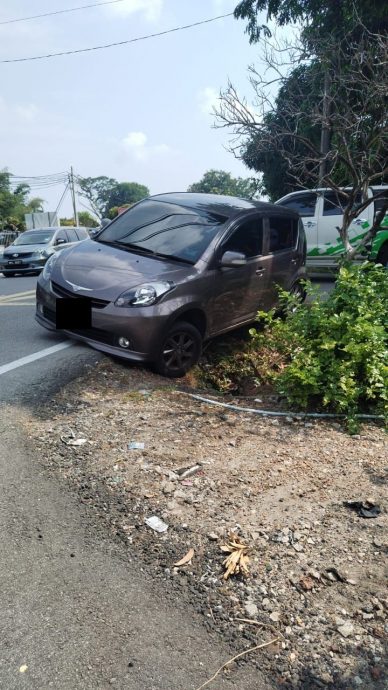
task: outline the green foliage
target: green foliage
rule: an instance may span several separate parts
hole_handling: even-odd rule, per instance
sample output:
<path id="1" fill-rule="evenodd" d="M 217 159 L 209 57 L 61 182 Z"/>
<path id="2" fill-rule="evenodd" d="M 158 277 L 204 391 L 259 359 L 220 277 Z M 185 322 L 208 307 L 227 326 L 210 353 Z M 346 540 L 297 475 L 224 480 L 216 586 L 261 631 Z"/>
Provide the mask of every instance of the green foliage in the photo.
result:
<path id="1" fill-rule="evenodd" d="M 213 193 L 211 194 L 228 195 L 246 198 L 251 198 L 258 190 L 258 181 L 251 178 L 246 179 L 240 178 L 233 178 L 230 173 L 222 170 L 215 170 L 213 169 L 206 172 L 200 181 L 189 186 L 187 192 Z"/>
<path id="2" fill-rule="evenodd" d="M 347 32 L 355 13 L 369 30 L 382 33 L 388 30 L 388 21 L 385 3 L 380 0 L 241 0 L 236 7 L 234 14 L 237 19 L 244 19 L 248 21 L 246 29 L 251 43 L 259 42 L 262 31 L 268 37 L 271 33 L 267 25 L 258 23 L 258 14 L 267 10 L 267 19 L 274 20 L 281 26 L 293 23 L 301 22 L 305 23 L 304 35 L 307 40 L 311 32 L 327 35 L 328 33 L 343 34 Z"/>
<path id="3" fill-rule="evenodd" d="M 89 203 L 92 210 L 99 218 L 103 217 L 109 196 L 114 188 L 118 183 L 114 178 L 110 178 L 106 176 L 100 176 L 96 177 L 78 178 L 78 183 L 80 190 L 80 195 L 84 197 Z"/>
<path id="4" fill-rule="evenodd" d="M 334 290 L 326 301 L 319 300 L 316 294 L 311 304 L 290 309 L 293 300 L 283 293 L 282 298 L 288 312 L 284 320 L 276 320 L 273 312 L 262 316 L 265 321 L 264 332 L 252 331 L 255 349 L 264 345 L 287 353 L 287 362 L 283 369 L 273 376 L 277 389 L 291 404 L 303 409 L 314 403 L 328 407 L 335 412 L 344 413 L 351 419 L 357 412 L 372 408 L 381 413 L 388 414 L 388 286 L 386 270 L 382 266 L 366 263 L 360 266 L 347 264 L 341 268 Z"/>
<path id="5" fill-rule="evenodd" d="M 4 227 L 11 224 L 21 229 L 25 229 L 24 220 L 24 214 L 29 213 L 38 212 L 43 210 L 43 199 L 36 197 L 29 199 L 28 195 L 30 191 L 30 187 L 25 184 L 19 184 L 12 192 L 10 181 L 10 174 L 6 171 L 0 171 L 0 227 Z"/>
<path id="6" fill-rule="evenodd" d="M 139 184 L 135 182 L 122 182 L 115 185 L 108 196 L 106 202 L 105 211 L 105 215 L 109 215 L 109 210 L 113 207 L 119 207 L 136 203 L 137 202 L 150 195 L 149 189 L 144 185 Z"/>
<path id="7" fill-rule="evenodd" d="M 323 79 L 323 72 L 319 63 L 315 61 L 308 65 L 302 65 L 293 70 L 280 89 L 276 101 L 276 111 L 267 113 L 264 117 L 265 131 L 253 132 L 245 141 L 242 151 L 242 158 L 245 164 L 254 171 L 263 173 L 263 192 L 269 196 L 270 200 L 274 201 L 301 186 L 310 187 L 310 176 L 314 165 L 306 163 L 304 175 L 300 175 L 300 184 L 296 185 L 290 161 L 305 154 L 307 149 L 302 142 L 290 137 L 289 133 L 296 131 L 319 149 L 320 135 L 320 127 L 312 123 L 311 112 L 318 108 L 320 102 Z M 277 144 L 270 147 L 267 142 L 276 140 Z"/>
<path id="8" fill-rule="evenodd" d="M 78 178 L 78 182 L 81 196 L 87 199 L 91 208 L 96 214 L 100 218 L 108 216 L 109 211 L 112 207 L 135 203 L 145 197 L 149 196 L 149 190 L 146 186 L 133 182 L 118 182 L 113 178 L 109 178 L 105 176 L 100 176 L 95 178 Z"/>
<path id="9" fill-rule="evenodd" d="M 99 224 L 97 220 L 87 211 L 80 211 L 82 212 L 78 212 L 79 224 L 84 227 L 98 227 Z"/>
<path id="10" fill-rule="evenodd" d="M 325 301 L 310 284 L 306 284 L 311 304 L 298 304 L 293 297 L 281 290 L 281 301 L 285 314 L 283 319 L 277 318 L 274 311 L 259 314 L 263 329 L 250 329 L 251 341 L 235 352 L 220 355 L 204 367 L 204 374 L 208 381 L 221 390 L 237 390 L 244 377 L 253 377 L 260 383 L 271 383 L 294 409 L 321 408 L 346 415 L 351 429 L 355 427 L 355 415 L 366 411 L 381 414 L 388 418 L 388 288 L 387 273 L 383 266 L 367 263 L 360 265 L 345 265 L 341 268 L 333 291 Z"/>

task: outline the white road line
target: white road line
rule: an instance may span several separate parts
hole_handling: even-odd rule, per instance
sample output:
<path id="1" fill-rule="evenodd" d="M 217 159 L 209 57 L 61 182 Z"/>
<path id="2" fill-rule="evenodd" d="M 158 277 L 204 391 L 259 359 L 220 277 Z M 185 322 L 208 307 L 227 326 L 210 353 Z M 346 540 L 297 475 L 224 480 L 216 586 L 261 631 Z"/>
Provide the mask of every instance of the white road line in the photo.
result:
<path id="1" fill-rule="evenodd" d="M 0 300 L 0 307 L 33 307 L 35 306 L 35 302 L 1 302 Z"/>
<path id="2" fill-rule="evenodd" d="M 12 370 L 24 365 L 45 357 L 68 347 L 72 346 L 75 343 L 69 342 L 63 342 L 56 345 L 37 352 L 14 361 L 4 365 L 0 367 L 0 375 L 4 374 Z"/>
<path id="3" fill-rule="evenodd" d="M 4 301 L 15 300 L 28 296 L 35 296 L 36 291 L 35 290 L 32 290 L 28 291 L 16 293 L 13 293 L 9 295 L 1 295 L 0 297 L 0 301 Z"/>

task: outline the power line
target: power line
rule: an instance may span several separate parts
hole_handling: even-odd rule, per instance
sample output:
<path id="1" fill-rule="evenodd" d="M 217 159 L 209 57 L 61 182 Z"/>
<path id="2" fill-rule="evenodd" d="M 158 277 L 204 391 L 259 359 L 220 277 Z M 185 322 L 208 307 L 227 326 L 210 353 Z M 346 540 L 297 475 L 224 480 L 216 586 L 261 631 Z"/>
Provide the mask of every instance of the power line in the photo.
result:
<path id="1" fill-rule="evenodd" d="M 37 60 L 61 56 L 100 50 L 137 42 L 145 40 L 188 29 L 216 21 L 233 15 L 233 13 L 229 13 L 197 22 L 156 33 L 123 41 L 93 47 L 74 50 L 60 52 L 52 54 L 13 59 L 1 60 L 0 64 L 7 63 L 11 63 Z"/>
<path id="2" fill-rule="evenodd" d="M 0 21 L 0 25 L 8 24 L 25 21 L 66 13 L 77 11 L 89 8 L 92 8 L 104 5 L 115 4 L 124 0 L 107 0 L 103 2 L 80 6 L 72 8 L 55 11 L 42 14 L 19 18 L 7 20 Z"/>

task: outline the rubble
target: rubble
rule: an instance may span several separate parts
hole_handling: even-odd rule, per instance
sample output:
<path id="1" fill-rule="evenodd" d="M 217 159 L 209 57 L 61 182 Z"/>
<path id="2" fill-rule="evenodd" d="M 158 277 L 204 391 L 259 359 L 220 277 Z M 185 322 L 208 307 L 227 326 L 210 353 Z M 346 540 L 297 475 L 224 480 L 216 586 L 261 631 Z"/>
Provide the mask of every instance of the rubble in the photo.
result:
<path id="1" fill-rule="evenodd" d="M 210 406 L 178 394 L 166 381 L 138 368 L 127 368 L 105 360 L 86 376 L 70 385 L 28 425 L 28 432 L 48 471 L 59 474 L 78 491 L 81 501 L 106 519 L 113 537 L 120 536 L 152 574 L 203 614 L 204 624 L 230 641 L 237 649 L 279 638 L 279 642 L 261 648 L 259 657 L 252 655 L 249 663 L 257 663 L 271 682 L 285 690 L 352 690 L 358 686 L 366 690 L 382 690 L 387 673 L 384 639 L 388 631 L 384 563 L 388 517 L 384 482 L 387 478 L 386 435 L 378 425 L 363 424 L 358 438 L 350 437 L 338 423 L 263 418 Z M 224 580 L 223 560 L 233 552 L 223 553 L 219 547 L 228 543 L 232 532 L 239 543 L 249 547 L 249 577 L 237 574 Z M 381 509 L 377 519 L 362 519 L 343 503 L 354 501 L 361 491 L 369 503 Z M 128 454 L 128 438 L 143 438 L 144 448 Z M 156 533 L 145 523 L 151 517 L 161 521 L 168 531 Z M 60 439 L 93 439 L 79 446 L 69 446 Z M 268 409 L 269 402 L 264 390 L 259 397 Z M 192 548 L 196 558 L 188 558 Z"/>

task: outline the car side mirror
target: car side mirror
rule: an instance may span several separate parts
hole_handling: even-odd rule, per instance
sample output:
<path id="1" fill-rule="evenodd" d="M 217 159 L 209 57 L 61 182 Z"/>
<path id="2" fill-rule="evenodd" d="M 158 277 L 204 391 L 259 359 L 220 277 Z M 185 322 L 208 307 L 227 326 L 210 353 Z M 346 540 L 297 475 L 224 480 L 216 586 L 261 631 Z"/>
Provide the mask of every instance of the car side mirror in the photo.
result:
<path id="1" fill-rule="evenodd" d="M 104 229 L 107 225 L 111 223 L 111 220 L 107 218 L 103 218 L 101 221 L 100 226 L 101 229 Z"/>
<path id="2" fill-rule="evenodd" d="M 219 266 L 224 267 L 231 267 L 242 266 L 247 263 L 247 259 L 244 253 L 239 252 L 231 251 L 226 251 L 221 258 Z"/>
<path id="3" fill-rule="evenodd" d="M 66 243 L 66 240 L 62 238 L 58 238 L 55 242 L 55 245 L 61 245 Z"/>

